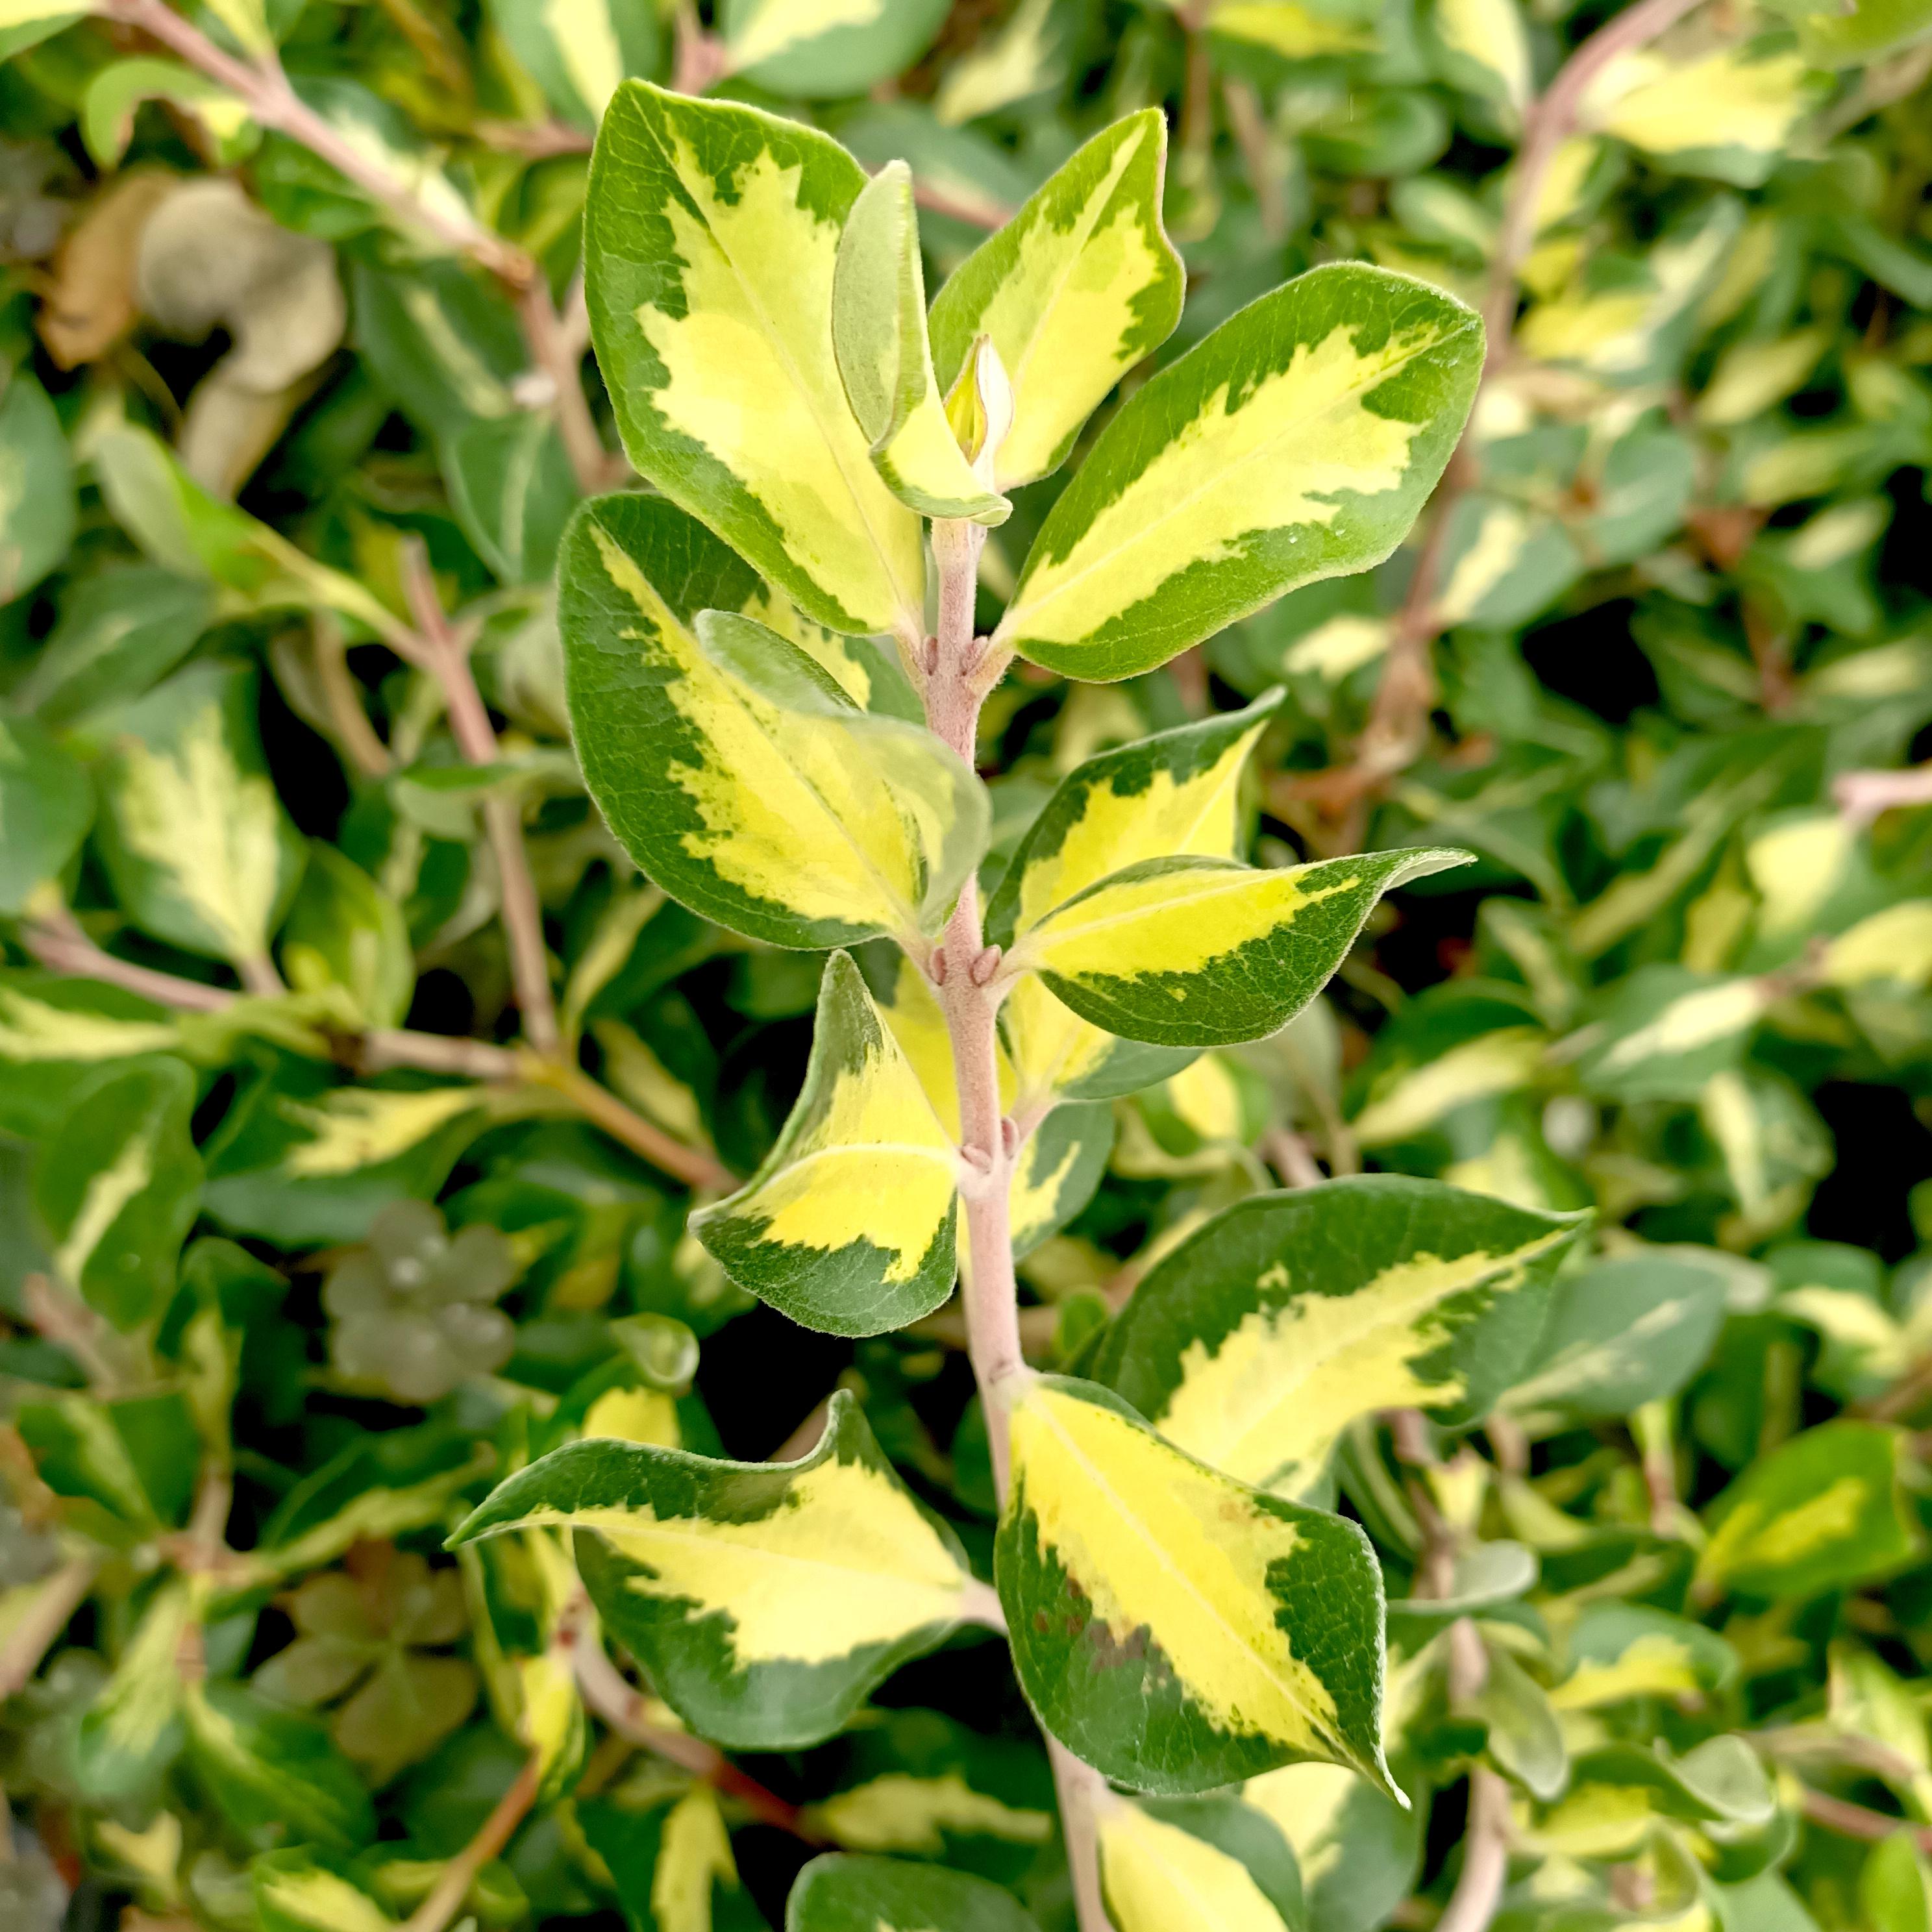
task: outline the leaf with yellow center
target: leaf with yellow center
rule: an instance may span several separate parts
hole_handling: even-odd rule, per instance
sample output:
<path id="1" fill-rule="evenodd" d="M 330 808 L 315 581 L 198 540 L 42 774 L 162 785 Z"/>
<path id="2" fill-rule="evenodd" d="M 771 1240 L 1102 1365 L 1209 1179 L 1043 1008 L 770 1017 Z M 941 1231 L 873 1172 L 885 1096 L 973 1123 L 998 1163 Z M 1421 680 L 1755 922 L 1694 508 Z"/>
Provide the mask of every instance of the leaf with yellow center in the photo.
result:
<path id="1" fill-rule="evenodd" d="M 1210 1469 L 1162 1440 L 1117 1396 L 1093 1384 L 1034 1377 L 1018 1391 L 1012 1418 L 1012 1482 L 996 1542 L 995 1571 L 1022 1688 L 1048 1730 L 1110 1778 L 1140 1790 L 1177 1793 L 1202 1792 L 1299 1759 L 1343 1762 L 1387 1786 L 1380 1742 L 1383 1604 L 1380 1573 L 1365 1535 L 1352 1522 L 1277 1498 Z"/>
<path id="2" fill-rule="evenodd" d="M 1376 854 L 1289 868 L 1261 869 L 1205 856 L 1154 860 L 1128 866 L 1063 902 L 1020 940 L 1009 957 L 1011 970 L 1036 972 L 1048 990 L 1082 1018 L 1126 1038 L 1169 1046 L 1198 1048 L 1257 1039 L 1276 1031 L 1311 1000 L 1341 964 L 1381 894 L 1406 880 L 1468 862 L 1460 852 L 1423 848 Z"/>
<path id="3" fill-rule="evenodd" d="M 593 500 L 574 519 L 563 542 L 560 615 L 576 744 L 591 793 L 626 848 L 652 880 L 700 915 L 770 944 L 814 950 L 885 933 L 908 940 L 937 932 L 987 842 L 991 809 L 980 781 L 924 727 L 864 710 L 842 684 L 806 651 L 740 613 L 759 601 L 763 586 L 726 547 L 668 502 L 628 494 Z"/>
<path id="4" fill-rule="evenodd" d="M 958 1166 L 956 1151 L 914 1066 L 883 1020 L 849 954 L 834 953 L 822 980 L 812 1054 L 803 1089 L 767 1162 L 740 1192 L 692 1217 L 692 1229 L 732 1279 L 802 1324 L 828 1333 L 868 1336 L 902 1327 L 935 1309 L 950 1292 L 954 1280 Z"/>
<path id="5" fill-rule="evenodd" d="M 510 1478 L 459 1529 L 458 1543 L 536 1524 L 578 1530 L 579 1570 L 604 1623 L 645 1666 L 660 1694 L 694 1730 L 734 1748 L 784 1749 L 815 1742 L 842 1727 L 872 1688 L 902 1663 L 940 1642 L 969 1612 L 977 1586 L 952 1533 L 916 1502 L 893 1473 L 849 1394 L 836 1394 L 820 1444 L 799 1462 L 748 1465 L 604 1438 L 568 1444 Z"/>
<path id="6" fill-rule="evenodd" d="M 1090 140 L 950 276 L 933 304 L 930 323 L 933 356 L 941 387 L 950 391 L 979 335 L 989 336 L 1013 386 L 1015 420 L 997 455 L 994 478 L 1005 490 L 1049 473 L 1064 461 L 1086 418 L 1128 370 L 1157 348 L 1178 322 L 1183 297 L 1183 268 L 1162 229 L 1160 204 L 1166 149 L 1165 118 L 1152 107 L 1122 119 Z"/>
<path id="7" fill-rule="evenodd" d="M 1113 418 L 1043 524 L 996 638 L 1037 663 L 1084 680 L 1108 681 L 1144 672 L 1298 585 L 1366 568 L 1388 555 L 1409 528 L 1445 464 L 1472 402 L 1484 352 L 1480 320 L 1453 296 L 1390 271 L 1345 262 L 1316 269 L 1256 301 L 1136 392 Z"/>
<path id="8" fill-rule="evenodd" d="M 1303 1923 L 1301 1877 L 1293 1853 L 1279 1828 L 1261 1811 L 1235 1798 L 1136 1803 L 1118 1801 L 1103 1808 L 1097 1832 L 1101 1877 L 1111 1916 L 1120 1932 L 1280 1932 Z"/>
<path id="9" fill-rule="evenodd" d="M 1539 1338 L 1556 1266 L 1584 1225 L 1578 1217 L 1532 1212 L 1430 1180 L 1382 1174 L 1252 1198 L 1217 1214 L 1154 1266 L 1112 1330 L 1094 1371 L 1180 1448 L 1243 1481 L 1293 1490 L 1318 1474 L 1336 1438 L 1355 1418 L 1389 1407 L 1420 1406 L 1458 1423 L 1480 1416 L 1521 1370 Z"/>
<path id="10" fill-rule="evenodd" d="M 840 631 L 919 633 L 923 625 L 923 565 L 918 518 L 895 498 L 876 471 L 841 383 L 832 338 L 832 282 L 841 231 L 866 179 L 857 163 L 825 135 L 745 105 L 686 98 L 630 80 L 614 97 L 600 128 L 586 206 L 586 285 L 596 349 L 632 464 L 673 500 L 701 518 L 814 620 Z"/>

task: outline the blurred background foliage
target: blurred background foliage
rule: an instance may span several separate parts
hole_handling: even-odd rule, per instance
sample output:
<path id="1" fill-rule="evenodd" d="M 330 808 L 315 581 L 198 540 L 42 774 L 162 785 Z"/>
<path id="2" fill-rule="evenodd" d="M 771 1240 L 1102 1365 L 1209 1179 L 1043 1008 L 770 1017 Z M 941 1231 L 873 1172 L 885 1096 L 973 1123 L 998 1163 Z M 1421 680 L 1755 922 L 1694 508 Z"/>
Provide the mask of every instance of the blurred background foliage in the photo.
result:
<path id="1" fill-rule="evenodd" d="M 1112 1154 L 1078 1212 L 1022 1264 L 1036 1359 L 1080 1360 L 1149 1265 L 1208 1214 L 1256 1190 L 1377 1168 L 1597 1217 L 1528 1378 L 1466 1439 L 1408 1413 L 1356 1422 L 1331 1480 L 1381 1549 L 1394 1600 L 1390 1746 L 1412 1810 L 1327 1768 L 1278 1772 L 1246 1796 L 1299 1857 L 1306 1932 L 1436 1925 L 1481 1840 L 1508 1850 L 1499 1927 L 1922 1932 L 1932 1910 L 1929 1714 L 1932 1256 L 1932 16 L 1922 0 L 1646 0 L 1622 13 L 1549 0 L 0 0 L 0 1920 L 13 1932 L 562 1926 L 672 1932 L 781 1922 L 789 1876 L 814 1844 L 933 1856 L 1014 1886 L 1048 1932 L 1071 1924 L 1042 1754 L 996 1646 L 964 1640 L 892 1678 L 850 1735 L 819 1751 L 729 1763 L 610 1664 L 570 1660 L 571 1581 L 515 1541 L 445 1558 L 445 1529 L 518 1460 L 586 1430 L 759 1459 L 807 1442 L 832 1388 L 853 1389 L 907 1479 L 986 1558 L 991 1482 L 956 1322 L 854 1346 L 754 1309 L 682 1232 L 686 1208 L 761 1159 L 800 1079 L 820 962 L 719 933 L 638 878 L 588 804 L 566 737 L 550 580 L 560 527 L 580 494 L 624 482 L 574 281 L 590 135 L 625 75 L 758 102 L 830 129 L 867 164 L 912 164 L 932 286 L 1100 124 L 1151 104 L 1171 116 L 1168 214 L 1190 290 L 1167 360 L 1284 276 L 1360 257 L 1438 283 L 1488 311 L 1492 359 L 1468 442 L 1412 542 L 1376 573 L 1298 592 L 1148 678 L 1083 687 L 1019 666 L 989 704 L 982 747 L 1006 854 L 1060 775 L 1100 748 L 1286 686 L 1250 806 L 1264 861 L 1426 843 L 1480 855 L 1383 910 L 1325 999 L 1286 1032 L 1115 1103 Z M 1065 472 L 1021 490 L 982 572 L 993 613 Z"/>

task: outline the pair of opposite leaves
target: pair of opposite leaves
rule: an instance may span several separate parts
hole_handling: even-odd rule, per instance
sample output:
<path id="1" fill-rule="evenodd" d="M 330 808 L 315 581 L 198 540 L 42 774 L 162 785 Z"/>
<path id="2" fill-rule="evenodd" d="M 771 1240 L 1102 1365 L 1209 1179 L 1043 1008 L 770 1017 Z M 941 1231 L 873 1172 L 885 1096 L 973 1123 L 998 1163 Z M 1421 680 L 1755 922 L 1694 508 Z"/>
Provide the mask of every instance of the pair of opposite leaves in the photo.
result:
<path id="1" fill-rule="evenodd" d="M 1154 110 L 1126 118 L 1091 140 L 950 278 L 926 316 L 908 177 L 896 166 L 874 182 L 829 136 L 742 106 L 687 99 L 632 82 L 615 96 L 600 130 L 586 212 L 586 289 L 596 347 L 629 457 L 641 474 L 728 542 L 812 621 L 846 634 L 925 634 L 925 573 L 917 512 L 1000 518 L 1006 492 L 1057 468 L 1093 410 L 1174 328 L 1184 277 L 1160 224 L 1165 125 Z M 1150 668 L 1296 585 L 1378 562 L 1408 530 L 1462 429 L 1483 361 L 1481 322 L 1465 305 L 1425 283 L 1360 263 L 1320 268 L 1260 298 L 1143 386 L 1120 408 L 1045 520 L 994 641 L 1070 676 L 1116 680 Z M 1010 383 L 1011 428 L 992 447 L 985 410 L 1004 413 L 994 364 Z"/>

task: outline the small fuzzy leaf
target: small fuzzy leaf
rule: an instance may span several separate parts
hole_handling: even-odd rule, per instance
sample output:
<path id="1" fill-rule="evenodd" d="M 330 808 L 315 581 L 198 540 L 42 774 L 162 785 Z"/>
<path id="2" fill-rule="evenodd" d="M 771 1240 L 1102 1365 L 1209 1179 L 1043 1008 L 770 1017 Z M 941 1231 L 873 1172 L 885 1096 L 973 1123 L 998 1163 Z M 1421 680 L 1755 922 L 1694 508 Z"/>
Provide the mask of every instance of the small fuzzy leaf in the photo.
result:
<path id="1" fill-rule="evenodd" d="M 842 379 L 859 426 L 871 440 L 872 459 L 881 477 L 901 501 L 930 518 L 970 519 L 992 525 L 1005 520 L 1011 505 L 981 484 L 955 436 L 935 383 L 927 340 L 923 277 L 910 170 L 893 160 L 868 182 L 852 206 L 839 245 L 832 296 L 833 338 Z"/>
<path id="2" fill-rule="evenodd" d="M 1085 420 L 1127 370 L 1153 352 L 1172 332 L 1180 315 L 1184 273 L 1162 224 L 1161 197 L 1166 158 L 1166 122 L 1158 108 L 1148 108 L 1118 122 L 1087 142 L 950 276 L 933 303 L 930 323 L 934 360 L 941 386 L 950 392 L 964 368 L 976 338 L 989 336 L 1013 387 L 1014 424 L 998 452 L 994 480 L 1004 490 L 1048 474 L 1064 461 Z"/>
<path id="3" fill-rule="evenodd" d="M 964 1619 L 978 1590 L 952 1533 L 915 1502 L 891 1469 L 849 1393 L 833 1396 L 824 1436 L 809 1455 L 794 1463 L 737 1463 L 604 1438 L 562 1447 L 507 1480 L 458 1529 L 456 1543 L 537 1524 L 596 1532 L 578 1538 L 579 1569 L 604 1622 L 646 1667 L 662 1696 L 700 1734 L 738 1749 L 787 1749 L 819 1741 L 844 1724 L 870 1690 L 900 1664 L 934 1647 Z"/>
<path id="4" fill-rule="evenodd" d="M 1012 1414 L 1012 1485 L 996 1542 L 996 1575 L 1022 1685 L 1046 1728 L 1107 1777 L 1135 1789 L 1178 1794 L 1203 1792 L 1300 1759 L 1343 1762 L 1388 1789 L 1380 1740 L 1383 1602 L 1380 1572 L 1365 1534 L 1352 1522 L 1280 1499 L 1213 1471 L 1165 1442 L 1112 1393 L 1089 1383 L 1036 1376 L 1017 1390 Z"/>

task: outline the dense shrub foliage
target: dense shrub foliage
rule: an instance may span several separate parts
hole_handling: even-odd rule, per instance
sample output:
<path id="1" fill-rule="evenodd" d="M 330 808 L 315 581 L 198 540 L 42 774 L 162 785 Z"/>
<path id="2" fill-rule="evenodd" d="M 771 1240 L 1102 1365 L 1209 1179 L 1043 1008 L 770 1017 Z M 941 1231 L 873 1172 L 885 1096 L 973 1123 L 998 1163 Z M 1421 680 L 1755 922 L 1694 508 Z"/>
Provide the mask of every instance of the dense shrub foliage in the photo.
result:
<path id="1" fill-rule="evenodd" d="M 1932 19 L 1922 0 L 0 0 L 0 1790 L 5 1931 L 598 1932 L 1922 1932 L 1932 1921 Z"/>

